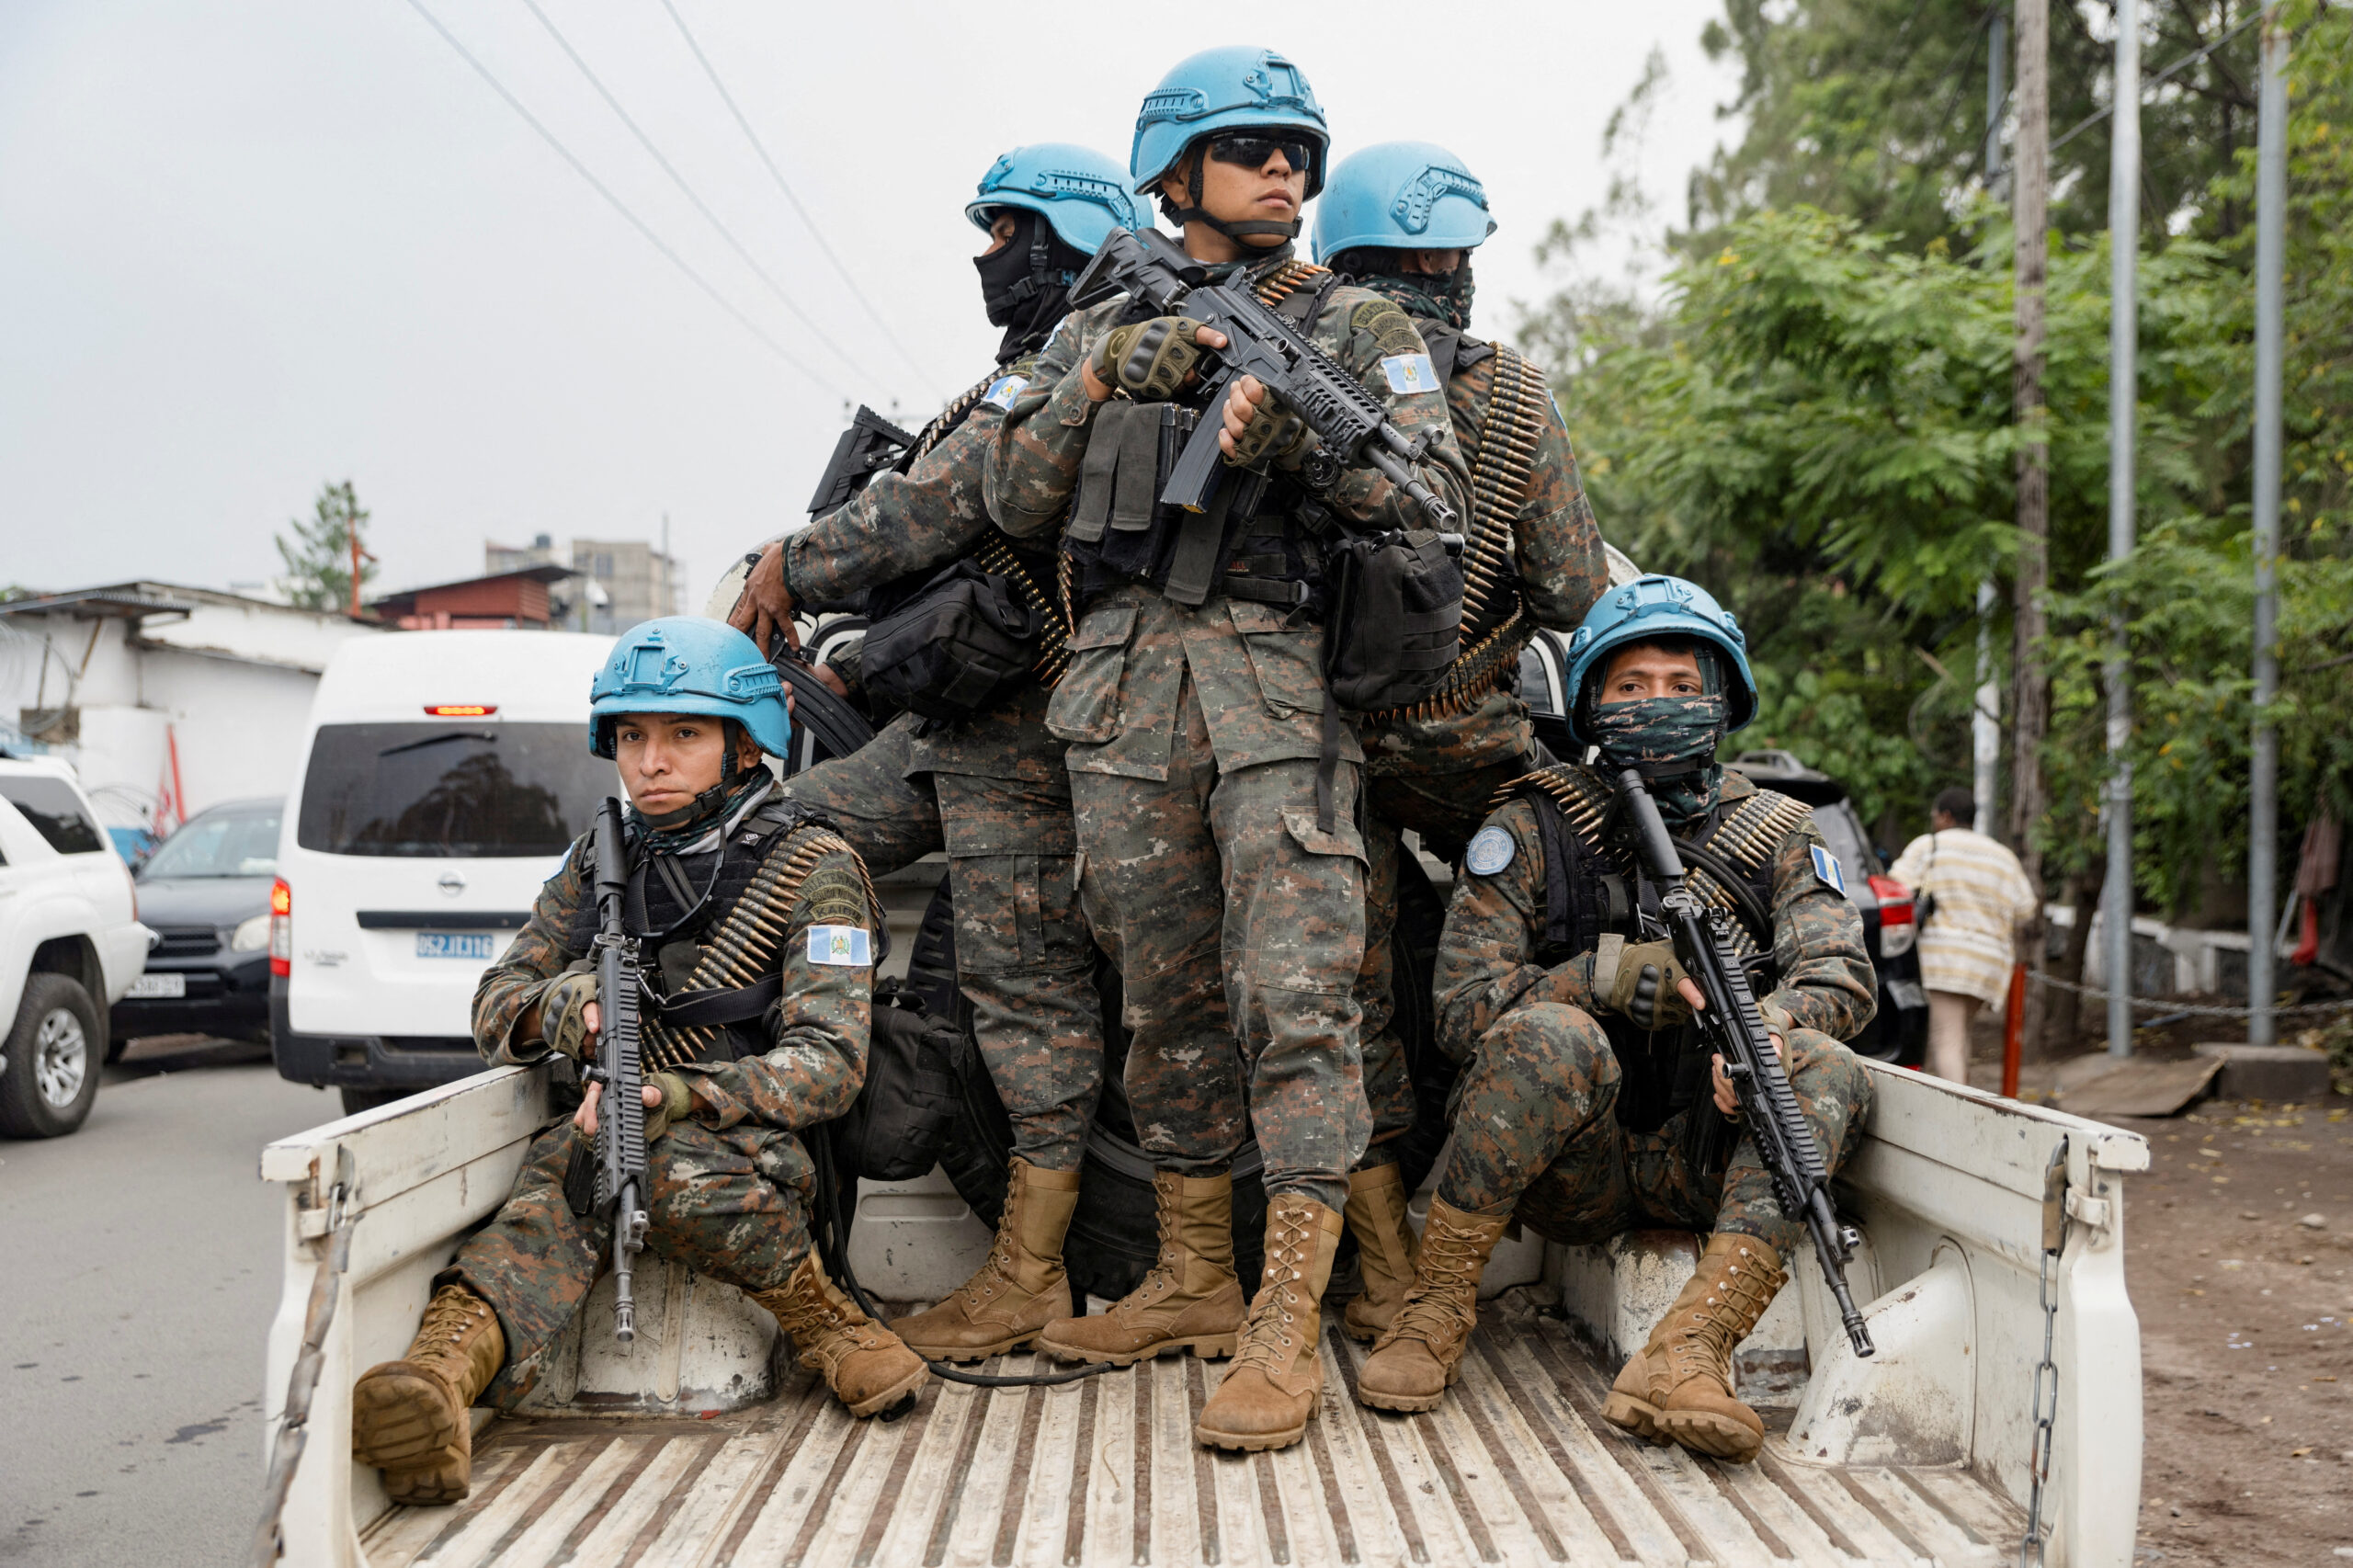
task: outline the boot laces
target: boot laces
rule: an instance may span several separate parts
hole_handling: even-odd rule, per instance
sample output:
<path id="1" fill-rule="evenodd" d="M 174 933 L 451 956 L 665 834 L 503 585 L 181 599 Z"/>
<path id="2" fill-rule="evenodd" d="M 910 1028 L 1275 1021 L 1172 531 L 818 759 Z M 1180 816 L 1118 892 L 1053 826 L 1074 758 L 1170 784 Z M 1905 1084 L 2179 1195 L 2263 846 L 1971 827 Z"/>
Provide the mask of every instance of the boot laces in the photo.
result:
<path id="1" fill-rule="evenodd" d="M 1262 1285 L 1245 1324 L 1235 1359 L 1235 1369 L 1256 1362 L 1279 1371 L 1292 1360 L 1297 1339 L 1297 1283 L 1304 1278 L 1304 1266 L 1313 1241 L 1312 1214 L 1304 1208 L 1271 1210 Z"/>
<path id="2" fill-rule="evenodd" d="M 409 1359 L 425 1362 L 446 1371 L 453 1382 L 461 1381 L 471 1356 L 465 1346 L 468 1332 L 478 1328 L 491 1314 L 490 1303 L 476 1296 L 451 1288 L 437 1291 L 421 1320 Z"/>
<path id="3" fill-rule="evenodd" d="M 1463 1329 L 1465 1300 L 1475 1297 L 1477 1273 L 1482 1266 L 1476 1248 L 1477 1235 L 1433 1215 L 1424 1233 L 1415 1278 L 1388 1335 L 1389 1340 L 1411 1337 L 1435 1347 L 1452 1340 Z"/>
<path id="4" fill-rule="evenodd" d="M 1746 1267 L 1734 1265 L 1690 1315 L 1691 1331 L 1676 1337 L 1669 1351 L 1670 1363 L 1680 1376 L 1703 1370 L 1726 1381 L 1733 1353 L 1752 1330 L 1768 1302 L 1766 1271 L 1752 1260 Z"/>
<path id="5" fill-rule="evenodd" d="M 981 1268 L 955 1290 L 943 1304 L 954 1302 L 973 1306 L 991 1299 L 999 1291 L 1001 1282 L 1013 1280 L 1015 1271 L 1011 1226 L 1011 1206 L 1009 1200 L 990 1250 Z"/>

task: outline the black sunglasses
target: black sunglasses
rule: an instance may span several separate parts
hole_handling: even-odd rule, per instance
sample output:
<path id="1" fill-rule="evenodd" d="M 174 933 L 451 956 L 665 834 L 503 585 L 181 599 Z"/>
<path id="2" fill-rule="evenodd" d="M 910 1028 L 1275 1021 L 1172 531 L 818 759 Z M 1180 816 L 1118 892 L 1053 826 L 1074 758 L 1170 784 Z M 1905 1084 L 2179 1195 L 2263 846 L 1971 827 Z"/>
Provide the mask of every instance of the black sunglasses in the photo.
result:
<path id="1" fill-rule="evenodd" d="M 1274 153 L 1279 151 L 1292 172 L 1305 172 L 1312 168 L 1316 145 L 1306 137 L 1254 133 L 1237 133 L 1212 137 L 1208 143 L 1208 156 L 1222 164 L 1256 169 L 1264 167 Z"/>

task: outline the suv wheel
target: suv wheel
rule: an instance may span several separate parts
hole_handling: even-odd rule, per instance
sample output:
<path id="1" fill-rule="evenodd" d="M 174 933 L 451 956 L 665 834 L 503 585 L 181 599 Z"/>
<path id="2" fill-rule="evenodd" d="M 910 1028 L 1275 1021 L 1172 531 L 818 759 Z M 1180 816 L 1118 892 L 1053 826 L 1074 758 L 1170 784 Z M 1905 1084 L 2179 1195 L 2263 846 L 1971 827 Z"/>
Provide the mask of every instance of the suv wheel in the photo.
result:
<path id="1" fill-rule="evenodd" d="M 17 1138 L 52 1138 L 74 1131 L 88 1116 L 97 1092 L 99 1061 L 106 1046 L 97 1010 L 85 990 L 70 977 L 38 971 L 28 975 L 17 1015 L 5 1047 L 6 1065 L 0 1073 L 0 1134 Z"/>

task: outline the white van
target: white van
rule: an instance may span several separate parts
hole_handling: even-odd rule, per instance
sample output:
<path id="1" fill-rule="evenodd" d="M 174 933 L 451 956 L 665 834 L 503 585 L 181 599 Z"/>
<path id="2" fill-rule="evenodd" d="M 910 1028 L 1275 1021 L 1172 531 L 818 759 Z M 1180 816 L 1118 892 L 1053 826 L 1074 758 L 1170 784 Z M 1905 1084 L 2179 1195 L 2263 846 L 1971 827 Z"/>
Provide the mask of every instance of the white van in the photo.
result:
<path id="1" fill-rule="evenodd" d="M 341 1088 L 347 1111 L 361 1109 L 482 1070 L 471 1035 L 471 1004 L 480 973 L 524 925 L 540 889 L 618 784 L 612 763 L 589 756 L 586 722 L 591 678 L 612 645 L 608 637 L 524 631 L 442 631 L 349 641 L 338 648 L 315 693 L 302 760 L 284 812 L 272 906 L 271 1028 L 275 1061 L 286 1079 Z"/>

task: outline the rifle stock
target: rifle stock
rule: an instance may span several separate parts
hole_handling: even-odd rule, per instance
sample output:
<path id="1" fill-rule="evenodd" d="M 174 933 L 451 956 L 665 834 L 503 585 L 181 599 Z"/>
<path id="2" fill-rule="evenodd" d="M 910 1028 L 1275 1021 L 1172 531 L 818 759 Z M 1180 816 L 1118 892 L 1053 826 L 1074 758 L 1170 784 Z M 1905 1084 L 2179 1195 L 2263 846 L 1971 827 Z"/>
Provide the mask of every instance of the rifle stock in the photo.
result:
<path id="1" fill-rule="evenodd" d="M 1704 912 L 1686 882 L 1681 858 L 1639 771 L 1628 767 L 1615 784 L 1635 832 L 1637 852 L 1645 876 L 1661 888 L 1660 906 L 1680 961 L 1706 1002 L 1694 1017 L 1712 1051 L 1722 1057 L 1741 1104 L 1744 1129 L 1754 1140 L 1783 1214 L 1804 1222 L 1853 1348 L 1859 1358 L 1875 1354 L 1867 1325 L 1851 1295 L 1843 1267 L 1860 1237 L 1837 1220 L 1827 1194 L 1828 1178 L 1821 1152 L 1803 1119 L 1732 941 L 1729 916 L 1722 911 Z M 1705 1116 L 1708 1108 L 1698 1105 L 1692 1114 Z"/>
<path id="2" fill-rule="evenodd" d="M 612 1221 L 616 1288 L 615 1335 L 624 1344 L 634 1339 L 633 1259 L 643 1246 L 650 1218 L 645 1207 L 648 1188 L 640 1024 L 641 977 L 637 947 L 628 937 L 622 921 L 628 873 L 619 801 L 608 797 L 599 809 L 596 831 L 596 890 L 600 928 L 596 941 L 599 1017 L 596 1064 L 588 1076 L 603 1085 L 596 1137 L 596 1207 Z"/>

